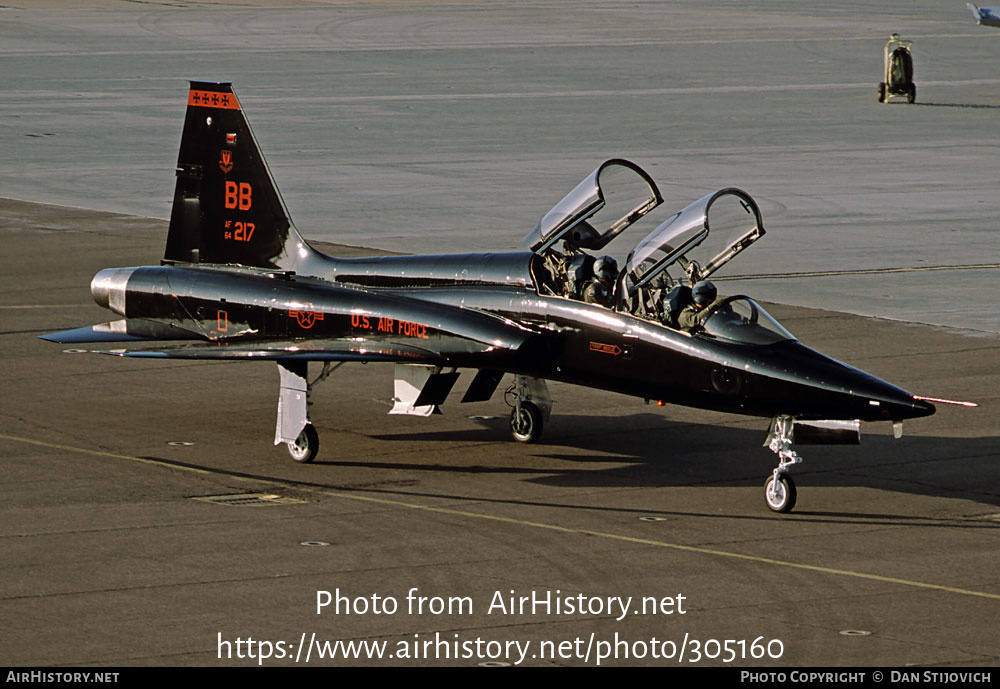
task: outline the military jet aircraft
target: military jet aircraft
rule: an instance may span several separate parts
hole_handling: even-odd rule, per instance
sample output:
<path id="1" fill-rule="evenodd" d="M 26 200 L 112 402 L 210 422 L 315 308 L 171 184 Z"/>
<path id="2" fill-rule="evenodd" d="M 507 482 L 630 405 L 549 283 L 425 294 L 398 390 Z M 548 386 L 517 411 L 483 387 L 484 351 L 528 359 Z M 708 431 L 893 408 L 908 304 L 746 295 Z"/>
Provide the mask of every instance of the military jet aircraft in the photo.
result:
<path id="1" fill-rule="evenodd" d="M 524 240 L 527 250 L 518 252 L 341 259 L 323 254 L 308 245 L 293 225 L 233 89 L 229 83 L 191 82 L 176 174 L 177 180 L 165 252 L 161 265 L 102 269 L 90 287 L 95 301 L 123 318 L 112 322 L 41 336 L 59 343 L 107 342 L 146 343 L 102 353 L 139 357 L 276 362 L 280 376 L 275 444 L 285 443 L 294 461 L 312 462 L 320 440 L 310 418 L 309 396 L 312 388 L 344 362 L 391 362 L 395 364 L 394 413 L 429 416 L 444 402 L 463 368 L 476 370 L 462 402 L 491 399 L 505 373 L 515 376 L 508 393 L 512 436 L 520 442 L 536 442 L 553 407 L 545 380 L 583 385 L 661 402 L 772 418 L 766 445 L 778 455 L 778 465 L 767 478 L 765 496 L 769 509 L 785 513 L 794 507 L 797 491 L 788 470 L 801 460 L 792 443 L 859 443 L 861 421 L 889 421 L 899 433 L 903 420 L 935 413 L 931 402 L 805 347 L 749 296 L 719 297 L 700 314 L 697 328 L 680 329 L 677 318 L 692 301 L 692 289 L 765 234 L 759 205 L 742 189 L 724 188 L 699 199 L 655 227 L 630 252 L 619 271 L 614 260 L 593 256 L 663 202 L 652 178 L 636 164 L 618 158 L 604 162 L 550 210 Z M 309 363 L 321 364 L 322 370 L 310 381 Z"/>
<path id="2" fill-rule="evenodd" d="M 972 3 L 967 3 L 967 7 L 969 8 L 978 24 L 983 26 L 1000 27 L 1000 7 L 980 7 Z"/>

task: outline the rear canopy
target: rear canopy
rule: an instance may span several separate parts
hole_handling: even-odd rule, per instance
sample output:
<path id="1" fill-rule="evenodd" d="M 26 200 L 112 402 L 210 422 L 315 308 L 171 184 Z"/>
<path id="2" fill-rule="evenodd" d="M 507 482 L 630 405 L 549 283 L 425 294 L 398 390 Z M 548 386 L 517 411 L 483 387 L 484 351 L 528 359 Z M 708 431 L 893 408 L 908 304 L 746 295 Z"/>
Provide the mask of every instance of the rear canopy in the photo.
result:
<path id="1" fill-rule="evenodd" d="M 542 252 L 561 240 L 567 240 L 576 248 L 600 250 L 628 227 L 663 202 L 656 184 L 648 174 L 632 162 L 622 159 L 610 159 L 600 165 L 547 213 L 524 239 L 523 244 L 535 252 Z"/>

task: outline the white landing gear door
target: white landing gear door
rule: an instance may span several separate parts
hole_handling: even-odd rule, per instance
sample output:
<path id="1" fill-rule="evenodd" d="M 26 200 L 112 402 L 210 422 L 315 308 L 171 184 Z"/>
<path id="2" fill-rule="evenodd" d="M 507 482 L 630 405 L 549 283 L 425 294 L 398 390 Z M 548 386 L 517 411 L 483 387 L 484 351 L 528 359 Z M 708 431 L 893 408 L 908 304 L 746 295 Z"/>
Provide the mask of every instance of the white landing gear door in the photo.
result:
<path id="1" fill-rule="evenodd" d="M 439 407 L 444 401 L 459 375 L 455 369 L 443 373 L 440 366 L 417 364 L 396 364 L 394 371 L 394 405 L 388 414 L 400 414 L 427 417 L 435 413 L 440 413 Z"/>
<path id="2" fill-rule="evenodd" d="M 295 442 L 304 429 L 308 422 L 308 395 L 309 387 L 307 379 L 308 362 L 292 362 L 286 363 L 278 362 L 278 367 L 280 378 L 280 386 L 276 428 L 274 444 Z"/>

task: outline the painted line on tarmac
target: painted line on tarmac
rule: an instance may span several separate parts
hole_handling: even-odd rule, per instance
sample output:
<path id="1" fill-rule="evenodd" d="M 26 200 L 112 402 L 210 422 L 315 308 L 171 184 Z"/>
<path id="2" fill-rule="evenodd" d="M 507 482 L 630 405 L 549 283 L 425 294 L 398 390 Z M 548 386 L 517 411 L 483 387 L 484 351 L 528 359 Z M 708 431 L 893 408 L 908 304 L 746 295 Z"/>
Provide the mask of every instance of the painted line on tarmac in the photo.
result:
<path id="1" fill-rule="evenodd" d="M 805 38 L 800 35 L 755 36 L 751 37 L 727 35 L 722 38 L 691 38 L 684 36 L 684 29 L 653 39 L 600 37 L 594 36 L 581 40 L 573 38 L 554 39 L 551 35 L 526 37 L 522 40 L 496 39 L 496 34 L 488 40 L 474 42 L 457 40 L 452 36 L 446 41 L 407 42 L 400 40 L 388 40 L 356 36 L 352 44 L 341 43 L 333 47 L 328 37 L 322 37 L 315 42 L 294 46 L 297 53 L 405 52 L 438 51 L 442 52 L 533 49 L 538 50 L 562 50 L 572 48 L 588 48 L 677 47 L 697 45 L 714 45 L 777 44 L 782 46 L 806 44 L 855 42 L 872 43 L 872 34 L 850 35 L 811 35 Z M 150 48 L 143 50 L 130 48 L 89 51 L 86 55 L 94 57 L 168 56 L 217 55 L 219 51 L 214 48 Z M 78 57 L 80 53 L 63 50 L 49 50 L 33 48 L 3 48 L 0 55 L 20 58 L 37 57 Z M 972 32 L 906 34 L 913 41 L 951 39 L 976 39 L 986 41 L 991 40 L 991 32 L 976 31 Z M 276 54 L 292 52 L 285 44 L 276 46 L 244 44 L 225 46 L 228 55 Z"/>
<path id="2" fill-rule="evenodd" d="M 645 89 L 612 89 L 497 92 L 401 94 L 317 97 L 313 94 L 300 100 L 315 105 L 378 102 L 445 101 L 587 98 L 663 96 L 697 94 L 783 92 L 871 89 L 872 84 L 865 82 L 837 83 L 774 84 L 770 85 L 751 84 L 672 87 Z M 921 86 L 1000 86 L 1000 79 L 985 79 L 925 82 L 919 82 Z M 296 101 L 295 97 L 280 97 L 281 102 Z M 258 98 L 263 103 L 267 98 Z"/>
<path id="3" fill-rule="evenodd" d="M 453 508 L 422 505 L 393 499 L 354 494 L 348 489 L 331 489 L 297 481 L 258 477 L 228 471 L 204 469 L 192 465 L 65 445 L 0 433 L 0 439 L 75 453 L 137 462 L 201 474 L 216 474 L 278 486 L 291 486 L 318 494 L 380 505 L 497 522 L 570 534 L 583 535 L 675 550 L 827 574 L 982 598 L 1000 600 L 1000 594 L 991 593 L 848 570 L 799 563 L 711 548 L 678 544 L 660 540 L 628 536 L 617 534 L 473 512 Z"/>
<path id="4" fill-rule="evenodd" d="M 1000 268 L 1000 263 L 983 264 L 950 265 L 934 266 L 905 267 L 841 270 L 756 274 L 736 275 L 714 278 L 712 279 L 717 281 L 732 280 L 785 279 L 861 275 L 878 275 L 899 273 L 923 272 L 953 270 L 971 270 L 994 269 Z"/>

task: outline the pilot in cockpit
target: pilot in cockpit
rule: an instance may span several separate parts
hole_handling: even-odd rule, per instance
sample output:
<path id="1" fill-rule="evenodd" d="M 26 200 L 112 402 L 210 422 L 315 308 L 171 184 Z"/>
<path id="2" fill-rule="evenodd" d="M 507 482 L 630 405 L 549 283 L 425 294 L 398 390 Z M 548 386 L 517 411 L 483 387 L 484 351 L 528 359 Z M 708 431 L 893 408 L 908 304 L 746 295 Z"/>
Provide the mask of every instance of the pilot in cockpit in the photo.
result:
<path id="1" fill-rule="evenodd" d="M 678 316 L 677 321 L 679 328 L 690 333 L 701 327 L 718 295 L 716 286 L 710 281 L 704 280 L 695 284 L 692 288 L 692 302 L 683 308 Z"/>
<path id="2" fill-rule="evenodd" d="M 593 266 L 594 276 L 586 285 L 583 291 L 583 300 L 588 303 L 593 303 L 608 307 L 612 307 L 614 286 L 620 272 L 616 260 L 610 256 L 601 256 L 595 260 Z"/>

